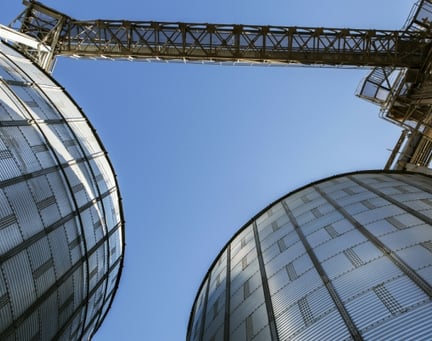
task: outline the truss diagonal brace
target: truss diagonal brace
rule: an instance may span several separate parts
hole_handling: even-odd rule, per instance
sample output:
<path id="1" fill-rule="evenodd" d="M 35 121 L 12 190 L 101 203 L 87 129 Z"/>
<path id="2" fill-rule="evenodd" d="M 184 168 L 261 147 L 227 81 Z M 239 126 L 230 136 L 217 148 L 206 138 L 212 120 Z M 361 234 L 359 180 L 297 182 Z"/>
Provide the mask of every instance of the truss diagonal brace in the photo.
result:
<path id="1" fill-rule="evenodd" d="M 78 21 L 34 1 L 25 0 L 26 10 L 21 18 L 21 31 L 42 41 L 53 49 L 53 58 L 57 55 L 80 57 L 138 60 L 156 60 L 202 62 L 211 63 L 239 63 L 273 65 L 282 65 L 293 64 L 339 66 L 383 66 L 419 68 L 429 47 L 429 38 L 426 33 L 399 31 L 346 29 L 270 26 L 210 24 L 140 21 L 95 20 L 89 21 Z"/>

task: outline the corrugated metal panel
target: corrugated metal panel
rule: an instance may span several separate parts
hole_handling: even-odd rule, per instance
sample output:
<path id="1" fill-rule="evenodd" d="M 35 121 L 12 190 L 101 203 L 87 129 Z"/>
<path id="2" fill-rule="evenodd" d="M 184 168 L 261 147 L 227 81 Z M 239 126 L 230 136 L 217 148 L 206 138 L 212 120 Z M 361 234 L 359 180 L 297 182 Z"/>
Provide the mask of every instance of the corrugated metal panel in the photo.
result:
<path id="1" fill-rule="evenodd" d="M 46 169 L 52 167 L 57 164 L 56 163 L 54 157 L 54 155 L 51 150 L 52 149 L 48 149 L 45 151 L 40 151 L 35 154 L 36 157 L 41 166 L 41 168 Z"/>
<path id="2" fill-rule="evenodd" d="M 360 244 L 367 239 L 359 232 L 355 230 L 350 231 L 345 233 L 336 238 L 328 240 L 327 242 L 320 245 L 315 248 L 314 251 L 318 259 L 322 261 L 327 259 L 331 257 L 336 254 L 341 252 L 347 248 L 355 245 Z"/>
<path id="3" fill-rule="evenodd" d="M 225 305 L 223 301 L 222 303 L 218 304 L 217 309 L 213 313 L 214 306 L 210 306 L 211 310 L 206 314 L 206 321 L 205 319 L 206 324 L 204 332 L 204 340 L 209 340 L 214 335 L 223 333 L 223 332 Z M 209 304 L 207 307 L 209 308 Z"/>
<path id="4" fill-rule="evenodd" d="M 39 126 L 42 132 L 46 137 L 51 147 L 51 151 L 59 158 L 60 163 L 71 162 L 69 161 L 74 161 L 74 160 L 69 152 L 57 135 L 53 129 L 52 125 L 45 125 L 43 124 Z"/>
<path id="5" fill-rule="evenodd" d="M 60 286 L 57 291 L 58 298 L 59 312 L 58 322 L 59 326 L 63 326 L 69 319 L 72 316 L 73 312 L 74 300 L 74 296 L 73 292 L 74 290 L 72 277 L 68 277 Z"/>
<path id="6" fill-rule="evenodd" d="M 235 301 L 239 303 L 243 301 L 243 286 L 246 281 L 251 277 L 259 275 L 258 269 L 257 265 L 255 269 L 256 270 L 255 272 L 251 272 L 247 273 L 246 272 L 238 274 L 234 280 L 232 276 L 231 287 L 231 298 L 232 296 L 231 304 L 234 308 L 235 304 Z"/>
<path id="7" fill-rule="evenodd" d="M 92 210 L 93 209 L 89 208 L 80 213 L 81 218 L 84 229 L 85 236 L 84 238 L 86 242 L 87 248 L 90 249 L 96 244 L 96 239 L 95 232 L 93 228 L 94 221 L 93 220 L 92 214 Z"/>
<path id="8" fill-rule="evenodd" d="M 405 213 L 394 217 L 398 221 L 405 227 L 409 227 L 413 226 L 420 225 L 424 224 L 424 222 L 418 218 L 409 213 Z M 404 228 L 399 228 L 402 229 Z"/>
<path id="9" fill-rule="evenodd" d="M 103 166 L 100 161 L 104 158 L 98 157 L 95 158 L 91 159 L 89 163 L 94 175 L 97 182 L 97 185 L 100 191 L 103 192 L 107 191 L 107 190 L 112 186 L 108 187 L 106 181 L 104 181 L 104 174 L 102 168 Z"/>
<path id="10" fill-rule="evenodd" d="M 88 328 L 84 333 L 80 339 L 81 340 L 89 340 L 90 338 L 91 333 L 92 333 L 95 326 L 94 325 L 96 322 L 95 320 L 92 324 L 92 325 L 87 325 L 88 322 L 86 320 L 86 328 Z"/>
<path id="11" fill-rule="evenodd" d="M 106 245 L 103 243 L 100 247 L 99 246 L 95 252 L 94 252 L 96 260 L 97 260 L 97 272 L 95 278 L 96 281 L 98 282 L 102 280 L 105 274 L 108 270 L 107 268 L 106 255 Z"/>
<path id="12" fill-rule="evenodd" d="M 380 197 L 375 197 L 370 199 L 369 198 L 369 202 L 374 206 L 377 208 L 387 206 L 389 204 L 388 201 Z"/>
<path id="13" fill-rule="evenodd" d="M 266 308 L 264 304 L 258 307 L 253 313 L 251 317 L 252 321 L 252 327 L 253 327 L 252 331 L 253 339 L 254 341 L 259 340 L 261 340 L 266 341 L 271 339 L 270 334 L 270 332 L 268 326 L 268 318 Z"/>
<path id="14" fill-rule="evenodd" d="M 86 291 L 88 286 L 87 283 L 87 277 L 86 279 L 84 264 L 83 265 L 78 268 L 78 269 L 74 271 L 73 275 L 74 297 L 74 309 L 77 309 L 85 297 Z"/>
<path id="15" fill-rule="evenodd" d="M 0 218 L 0 241 L 1 239 L 0 248 L 0 254 L 4 254 L 16 246 L 23 242 L 23 239 L 17 223 L 17 217 L 13 214 L 6 215 L 2 215 Z M 0 206 L 4 206 L 4 211 L 9 210 L 8 203 L 2 200 L 3 194 L 0 190 Z"/>
<path id="16" fill-rule="evenodd" d="M 7 47 L 1 43 L 0 50 L 4 52 L 10 59 L 20 67 L 25 69 L 28 76 L 23 75 L 22 71 L 12 71 L 16 70 L 16 66 L 6 60 L 4 61 L 14 69 L 9 72 L 14 72 L 16 77 L 20 79 L 31 80 L 38 83 L 46 84 L 51 86 L 55 86 L 52 80 L 48 77 L 42 72 L 41 72 L 39 68 L 35 67 L 30 63 L 28 59 L 23 57 L 22 55 L 15 51 Z"/>
<path id="17" fill-rule="evenodd" d="M 429 178 L 424 178 L 418 177 L 414 174 L 403 174 L 402 176 L 394 174 L 393 176 L 399 177 L 403 183 L 405 180 L 405 179 L 415 184 L 421 186 L 419 187 L 423 189 L 426 191 L 431 192 L 432 190 L 432 186 Z"/>
<path id="18" fill-rule="evenodd" d="M 326 221 L 322 226 L 320 226 L 320 229 L 315 231 L 312 233 L 308 235 L 306 235 L 306 239 L 307 239 L 311 247 L 313 248 L 326 242 L 332 239 L 325 229 L 321 228 L 324 226 L 326 226 L 330 223 Z"/>
<path id="19" fill-rule="evenodd" d="M 282 240 L 283 239 L 279 239 L 269 247 L 268 247 L 263 251 L 262 249 L 262 254 L 263 262 L 268 272 L 268 275 L 271 276 L 277 271 L 279 270 L 277 263 L 277 258 L 282 256 L 279 248 L 278 245 L 278 241 Z"/>
<path id="20" fill-rule="evenodd" d="M 381 319 L 391 315 L 382 302 L 372 290 L 366 292 L 345 304 L 346 308 L 357 327 L 361 330 L 372 324 L 377 322 Z"/>
<path id="21" fill-rule="evenodd" d="M 307 298 L 311 311 L 312 315 L 313 323 L 315 323 L 335 308 L 334 302 L 329 293 L 327 288 L 323 285 L 316 290 L 305 296 Z"/>
<path id="22" fill-rule="evenodd" d="M 234 330 L 240 325 L 244 322 L 245 317 L 250 315 L 262 305 L 264 305 L 264 297 L 262 287 L 260 287 L 252 293 L 249 297 L 241 303 L 235 306 L 233 299 L 231 300 L 230 315 L 230 324 L 231 330 Z"/>
<path id="23" fill-rule="evenodd" d="M 259 238 L 263 246 L 266 241 L 270 236 L 271 239 L 272 234 L 276 234 L 278 230 L 282 230 L 283 232 L 288 234 L 289 233 L 293 231 L 293 229 L 289 222 L 289 219 L 287 215 L 283 212 L 281 212 L 285 214 L 282 214 L 276 219 L 270 222 L 258 231 L 259 235 Z"/>
<path id="24" fill-rule="evenodd" d="M 358 214 L 353 217 L 361 223 L 361 224 L 366 225 L 378 220 L 384 219 L 385 217 L 394 216 L 404 213 L 404 211 L 398 207 L 397 207 L 393 205 L 383 207 L 372 210 L 369 210 L 359 214 Z"/>
<path id="25" fill-rule="evenodd" d="M 276 315 L 276 324 L 278 331 L 279 336 L 281 340 L 287 340 L 291 339 L 293 335 L 304 327 L 304 322 L 297 304 L 292 305 L 288 307 L 282 314 Z"/>
<path id="26" fill-rule="evenodd" d="M 20 170 L 22 174 L 27 174 L 41 169 L 40 165 L 31 147 L 28 143 L 26 139 L 21 130 L 21 129 L 26 127 L 3 127 L 0 131 L 0 136 L 3 141 L 7 146 L 10 153 Z M 8 161 L 10 158 L 7 158 Z"/>
<path id="27" fill-rule="evenodd" d="M 343 301 L 348 299 L 379 284 L 401 275 L 401 271 L 387 258 L 380 258 L 353 270 L 332 281 L 332 282 Z"/>
<path id="28" fill-rule="evenodd" d="M 267 325 L 260 330 L 259 330 L 257 334 L 255 334 L 253 340 L 256 341 L 266 341 L 271 340 L 271 336 L 269 326 Z"/>
<path id="29" fill-rule="evenodd" d="M 385 284 L 386 287 L 389 291 L 397 300 L 401 305 L 402 307 L 407 308 L 416 305 L 420 303 L 429 301 L 429 297 L 414 283 L 407 277 L 403 276 Z"/>
<path id="30" fill-rule="evenodd" d="M 22 323 L 16 330 L 16 340 L 33 340 L 40 339 L 41 337 L 39 329 L 39 326 L 38 311 L 35 311 L 24 321 Z"/>
<path id="31" fill-rule="evenodd" d="M 2 264 L 2 268 L 5 278 L 8 283 L 14 283 L 14 289 L 9 292 L 11 302 L 14 316 L 14 320 L 19 316 L 36 300 L 36 296 L 31 266 L 30 265 L 26 251 L 23 251 L 8 260 Z M 24 295 L 21 293 L 27 293 Z"/>
<path id="32" fill-rule="evenodd" d="M 45 140 L 37 129 L 32 125 L 27 125 L 29 126 L 21 126 L 17 128 L 21 131 L 32 151 L 32 153 L 36 156 L 40 153 L 48 150 L 48 147 Z M 42 168 L 38 165 L 36 169 L 40 169 Z M 39 147 L 36 150 L 35 147 Z"/>
<path id="33" fill-rule="evenodd" d="M 417 211 L 426 213 L 427 214 L 431 207 L 429 203 L 428 205 L 428 201 L 431 197 L 429 193 L 419 192 L 421 193 L 415 193 L 411 195 L 414 197 L 413 200 L 409 201 L 404 201 L 404 204 L 409 207 Z"/>
<path id="34" fill-rule="evenodd" d="M 90 255 L 88 255 L 88 264 L 89 272 L 88 283 L 90 290 L 94 288 L 98 280 L 97 276 L 98 272 L 98 262 L 97 253 L 95 252 Z"/>
<path id="35" fill-rule="evenodd" d="M 297 220 L 297 223 L 301 226 L 310 222 L 316 220 L 315 216 L 313 215 L 311 211 L 306 211 L 306 212 L 298 216 L 296 214 L 295 216 Z"/>
<path id="36" fill-rule="evenodd" d="M 322 212 L 323 214 L 333 210 L 328 206 L 326 202 L 323 198 L 319 197 L 314 193 L 312 198 L 312 193 L 311 191 L 307 197 L 308 202 L 303 204 L 296 207 L 292 205 L 290 199 L 289 205 L 292 212 L 299 222 L 302 221 L 306 224 L 309 220 L 310 214 L 313 209 L 318 207 L 323 210 Z"/>
<path id="37" fill-rule="evenodd" d="M 73 203 L 69 193 L 66 189 L 66 183 L 64 179 L 60 173 L 51 173 L 46 175 L 51 188 L 55 189 L 53 192 L 55 196 L 56 200 L 56 204 L 60 212 L 60 217 L 64 217 L 68 215 L 72 212 L 73 208 Z"/>
<path id="38" fill-rule="evenodd" d="M 336 277 L 342 275 L 342 274 L 354 269 L 355 267 L 343 253 L 341 253 L 328 259 L 324 262 L 323 261 L 322 265 L 328 277 L 331 279 Z"/>
<path id="39" fill-rule="evenodd" d="M 286 270 L 286 267 L 282 267 L 279 271 L 275 273 L 270 277 L 268 277 L 268 282 L 270 294 L 273 294 L 278 291 L 285 286 L 290 282 L 290 279 Z"/>
<path id="40" fill-rule="evenodd" d="M 215 286 L 209 289 L 209 296 L 207 308 L 208 310 L 212 308 L 211 307 L 216 301 L 216 299 L 220 303 L 224 301 L 225 297 L 225 290 L 226 284 L 225 277 L 216 288 L 216 286 Z"/>
<path id="41" fill-rule="evenodd" d="M 59 328 L 58 323 L 58 318 L 52 318 L 58 316 L 59 312 L 59 308 L 57 300 L 57 292 L 55 292 L 48 297 L 48 298 L 44 300 L 39 309 L 40 319 L 42 321 L 50 321 L 50 323 L 42 323 L 40 326 L 40 340 L 49 340 L 53 338 Z"/>
<path id="42" fill-rule="evenodd" d="M 346 202 L 345 201 L 344 199 L 344 208 L 347 212 L 347 213 L 351 215 L 355 215 L 370 210 L 361 202 L 356 202 L 349 205 L 348 206 Z"/>
<path id="43" fill-rule="evenodd" d="M 304 296 L 322 286 L 322 282 L 319 276 L 315 270 L 312 270 L 305 273 L 295 281 L 291 282 L 276 293 L 272 295 L 272 301 L 274 309 L 275 316 L 277 316 Z"/>
<path id="44" fill-rule="evenodd" d="M 80 335 L 81 337 L 82 326 L 82 322 L 84 318 L 85 313 L 85 309 L 83 308 L 81 308 L 78 312 L 76 316 L 71 325 L 71 333 L 70 340 L 81 340 Z"/>
<path id="45" fill-rule="evenodd" d="M 66 326 L 65 327 L 65 328 L 61 334 L 61 335 L 58 336 L 58 341 L 68 341 L 75 340 L 70 336 L 71 334 L 71 329 L 72 329 L 70 325 Z"/>
<path id="46" fill-rule="evenodd" d="M 431 252 L 430 252 L 420 245 L 414 245 L 402 250 L 397 251 L 397 255 L 408 265 L 414 269 L 419 269 L 428 266 L 432 266 L 432 256 Z M 429 225 L 428 229 L 432 231 L 432 229 Z M 431 234 L 431 240 L 432 238 L 432 232 Z"/>
<path id="47" fill-rule="evenodd" d="M 4 110 L 1 117 L 6 121 L 22 121 L 26 123 L 31 117 L 26 111 L 22 109 L 22 104 L 15 98 L 13 93 L 7 86 L 0 82 L 0 95 L 2 99 L 2 109 Z"/>
<path id="48" fill-rule="evenodd" d="M 93 176 L 90 171 L 86 162 L 82 162 L 74 165 L 70 168 L 75 174 L 70 176 L 72 176 L 73 187 L 79 185 L 85 187 L 80 191 L 74 194 L 79 197 L 81 193 L 86 193 L 86 200 L 90 201 L 98 197 L 98 193 L 96 185 L 93 181 Z"/>
<path id="49" fill-rule="evenodd" d="M 231 329 L 230 338 L 228 339 L 233 340 L 247 340 L 246 331 L 246 321 L 243 321 L 243 323 L 239 325 L 237 325 L 235 329 Z M 232 324 L 231 325 L 232 327 Z"/>
<path id="50" fill-rule="evenodd" d="M 90 312 L 90 310 L 92 311 L 88 314 L 87 321 L 89 322 L 95 319 L 99 314 L 101 310 L 101 307 L 104 303 L 104 299 L 105 281 L 101 280 L 99 280 L 97 284 L 89 290 L 93 293 L 88 301 L 88 307 Z"/>
<path id="51" fill-rule="evenodd" d="M 50 250 L 50 246 L 47 237 L 43 237 L 36 242 L 31 245 L 28 249 L 28 254 L 32 262 L 32 269 L 33 277 L 35 281 L 37 296 L 39 297 L 55 282 L 55 278 L 53 266 L 54 264 Z"/>
<path id="52" fill-rule="evenodd" d="M 297 275 L 300 277 L 311 269 L 313 268 L 313 264 L 311 260 L 308 255 L 305 253 L 300 255 L 295 259 L 294 259 L 292 263 Z"/>
<path id="53" fill-rule="evenodd" d="M 11 324 L 13 320 L 12 317 L 12 313 L 10 301 L 6 286 L 2 274 L 0 274 L 0 321 L 2 321 L 2 323 L 0 323 L 0 334 L 9 325 Z"/>
<path id="54" fill-rule="evenodd" d="M 36 204 L 39 210 L 44 226 L 48 227 L 56 223 L 56 222 L 60 220 L 61 216 L 54 196 L 52 196 Z M 48 205 L 45 207 L 40 207 L 44 204 Z"/>
<path id="55" fill-rule="evenodd" d="M 27 108 L 35 119 L 45 120 L 50 119 L 59 119 L 61 118 L 44 96 L 37 90 L 39 89 L 29 86 L 23 86 L 9 85 L 10 87 L 19 98 L 26 103 Z"/>
<path id="56" fill-rule="evenodd" d="M 263 252 L 267 252 L 268 248 L 269 248 L 280 239 L 283 238 L 287 241 L 287 245 L 293 244 L 294 243 L 299 240 L 297 235 L 294 231 L 293 227 L 290 223 L 286 223 L 288 224 L 283 225 L 278 229 L 270 234 L 263 240 L 261 240 L 261 248 Z"/>
<path id="57" fill-rule="evenodd" d="M 343 321 L 336 309 L 333 310 L 314 323 L 307 328 L 305 328 L 297 333 L 298 334 L 292 336 L 289 340 L 296 340 L 300 341 L 307 340 L 351 340 L 350 334 Z"/>
<path id="58" fill-rule="evenodd" d="M 369 200 L 377 198 L 374 194 L 367 191 L 366 191 L 351 195 L 346 195 L 345 191 L 343 200 L 340 201 L 344 203 L 344 207 L 349 211 L 349 207 L 354 204 L 362 202 L 364 200 Z M 335 200 L 339 199 L 332 194 L 331 193 L 331 197 Z"/>
<path id="59" fill-rule="evenodd" d="M 115 187 L 115 184 L 111 169 L 110 168 L 108 163 L 105 157 L 97 157 L 92 160 L 94 160 L 96 165 L 98 166 L 94 168 L 99 170 L 99 171 L 103 176 L 104 181 L 101 185 L 101 181 L 102 180 L 98 181 L 99 188 L 103 189 L 104 188 L 103 184 L 105 184 L 107 189 Z M 91 165 L 93 165 L 92 162 Z"/>
<path id="60" fill-rule="evenodd" d="M 261 215 L 256 221 L 258 231 L 260 231 L 272 222 L 276 220 L 280 217 L 284 215 L 284 211 L 281 209 L 281 205 L 279 204 L 274 204 L 276 205 L 272 205 L 266 213 L 266 214 Z"/>
<path id="61" fill-rule="evenodd" d="M 64 92 L 59 88 L 51 85 L 47 86 L 42 85 L 41 87 L 44 93 L 46 93 L 56 104 L 57 109 L 60 111 L 61 115 L 67 119 L 72 119 L 83 118 L 81 113 L 75 106 L 71 106 L 69 102 L 65 100 L 64 96 Z M 46 84 L 46 82 L 43 83 Z"/>
<path id="62" fill-rule="evenodd" d="M 379 237 L 386 234 L 394 232 L 397 229 L 386 219 L 382 219 L 366 225 L 364 225 L 365 228 L 374 235 L 374 236 Z"/>
<path id="63" fill-rule="evenodd" d="M 367 174 L 356 174 L 356 178 L 360 179 L 364 182 L 368 184 L 374 185 L 375 188 L 383 188 L 400 184 L 399 182 L 391 177 L 390 177 L 385 174 L 369 174 L 365 173 Z"/>
<path id="64" fill-rule="evenodd" d="M 112 291 L 108 291 L 106 296 L 104 299 L 101 311 L 101 316 L 103 316 L 107 313 L 110 308 L 109 302 L 111 302 L 115 293 L 115 290 L 110 290 Z"/>
<path id="65" fill-rule="evenodd" d="M 354 228 L 351 223 L 350 223 L 347 221 L 341 216 L 340 220 L 337 221 L 331 224 L 336 231 L 337 231 L 339 235 L 342 235 L 348 232 L 353 230 Z"/>
<path id="66" fill-rule="evenodd" d="M 83 246 L 82 243 L 82 237 L 79 230 L 78 220 L 75 216 L 72 219 L 68 221 L 64 224 L 66 233 L 68 240 L 69 245 L 72 243 L 73 242 L 78 240 L 78 244 L 72 248 L 69 246 L 70 258 L 71 256 L 71 263 L 74 264 L 80 260 L 84 252 Z"/>
<path id="67" fill-rule="evenodd" d="M 266 224 L 267 223 L 266 221 L 271 215 L 271 211 L 269 210 L 261 214 L 260 215 L 257 219 L 256 217 L 256 221 L 255 221 L 257 225 L 261 225 L 262 223 Z"/>
<path id="68" fill-rule="evenodd" d="M 418 244 L 426 240 L 432 240 L 432 230 L 429 225 L 423 224 L 422 225 L 414 226 L 409 229 L 399 230 L 393 233 L 380 237 L 380 239 L 389 249 L 393 250 L 397 250 L 402 249 L 415 244 Z"/>
<path id="69" fill-rule="evenodd" d="M 100 204 L 104 209 L 105 214 L 104 216 L 104 220 L 106 231 L 111 232 L 115 227 L 120 225 L 121 221 L 120 222 L 120 217 L 115 213 L 118 212 L 118 205 L 116 204 L 117 198 L 115 192 L 103 198 Z"/>
<path id="70" fill-rule="evenodd" d="M 389 340 L 429 340 L 432 334 L 432 324 L 430 323 L 432 314 L 432 303 L 428 302 L 426 305 L 421 306 L 397 316 L 392 319 L 385 321 L 381 324 L 376 325 L 373 329 L 366 331 L 364 334 L 365 339 L 372 340 L 378 340 L 382 339 Z"/>
<path id="71" fill-rule="evenodd" d="M 370 242 L 366 242 L 359 245 L 353 247 L 353 249 L 357 254 L 363 261 L 365 263 L 366 263 L 382 256 L 382 252 L 375 246 L 371 243 Z"/>
<path id="72" fill-rule="evenodd" d="M 245 281 L 259 272 L 258 263 L 257 259 L 253 259 L 251 263 L 241 272 L 238 273 L 234 275 L 234 274 L 233 270 L 231 273 L 231 293 L 233 293 L 242 288 Z"/>
<path id="73" fill-rule="evenodd" d="M 328 193 L 332 193 L 332 197 L 334 193 L 337 193 L 348 186 L 352 184 L 348 179 L 344 178 L 334 178 L 332 179 L 327 179 L 329 180 L 320 184 L 320 188 L 324 190 Z"/>
<path id="74" fill-rule="evenodd" d="M 87 326 L 90 324 L 97 311 L 95 308 L 95 303 L 97 299 L 97 296 L 94 294 L 87 299 L 87 313 L 86 318 L 84 322 L 84 325 Z"/>
<path id="75" fill-rule="evenodd" d="M 118 229 L 110 238 L 109 240 L 109 244 L 111 249 L 110 254 L 110 262 L 109 266 L 111 267 L 114 262 L 120 257 L 121 253 L 122 246 L 121 246 L 119 241 L 120 237 L 120 236 L 117 235 L 121 233 L 120 232 Z M 113 248 L 114 247 L 115 247 L 115 251 L 114 253 L 112 252 Z"/>
<path id="76" fill-rule="evenodd" d="M 0 181 L 3 181 L 17 177 L 21 175 L 21 171 L 18 166 L 10 151 L 4 147 L 2 147 L 1 150 L 3 155 L 7 154 L 6 153 L 10 155 L 10 157 L 4 157 L 0 159 Z M 0 137 L 4 136 L 3 135 L 3 130 L 0 126 Z"/>
<path id="77" fill-rule="evenodd" d="M 418 270 L 418 274 L 426 281 L 431 285 L 432 285 L 432 266 L 429 266 L 426 268 Z"/>
<path id="78" fill-rule="evenodd" d="M 276 244 L 275 243 L 274 248 L 278 250 L 279 254 L 269 262 L 265 265 L 268 276 L 270 276 L 274 273 L 278 271 L 287 264 L 297 259 L 305 256 L 306 251 L 304 247 L 300 241 L 296 242 L 295 239 L 289 242 L 295 242 L 295 244 L 287 245 L 288 248 L 283 252 L 281 254 Z M 303 266 L 308 268 L 308 265 Z"/>
<path id="79" fill-rule="evenodd" d="M 202 323 L 203 314 L 202 307 L 203 309 L 202 298 L 202 293 L 200 293 L 200 301 L 199 299 L 200 304 L 199 305 L 195 305 L 194 310 L 194 319 L 191 325 L 191 339 L 195 341 L 199 339 L 200 334 L 200 330 L 199 330 Z"/>
<path id="80" fill-rule="evenodd" d="M 96 139 L 94 133 L 90 128 L 86 122 L 78 122 L 74 121 L 70 122 L 70 126 L 76 135 L 79 140 L 84 151 L 84 155 L 92 155 L 101 151 L 101 148 L 98 141 Z"/>
<path id="81" fill-rule="evenodd" d="M 412 200 L 416 198 L 415 192 L 419 192 L 417 191 L 419 190 L 411 186 L 401 183 L 394 182 L 391 186 L 384 187 L 381 189 L 382 193 L 387 194 L 385 195 L 390 195 L 395 199 L 400 202 L 403 202 Z"/>
<path id="82" fill-rule="evenodd" d="M 11 67 L 11 63 L 6 60 L 2 59 L 0 61 L 0 77 L 5 80 L 13 80 L 17 81 L 22 79 L 22 77 Z M 0 46 L 0 50 L 1 52 L 1 48 Z"/>
<path id="83" fill-rule="evenodd" d="M 240 257 L 241 259 L 245 254 L 246 253 L 243 247 L 242 242 L 243 238 L 244 238 L 248 235 L 250 235 L 251 231 L 252 231 L 250 226 L 249 226 L 244 230 L 243 230 L 241 234 L 240 234 L 230 243 L 231 245 L 231 257 L 232 263 L 238 263 Z M 240 256 L 237 255 L 240 253 Z"/>
<path id="84" fill-rule="evenodd" d="M 61 143 L 65 146 L 70 158 L 74 160 L 79 159 L 83 157 L 83 155 L 78 145 L 79 142 L 73 136 L 69 136 L 68 140 L 66 136 L 59 136 Z M 59 129 L 64 129 L 65 125 L 56 125 L 52 127 L 53 131 L 57 134 Z"/>
<path id="85" fill-rule="evenodd" d="M 256 258 L 252 258 L 252 259 L 248 266 L 243 270 L 242 269 L 242 264 L 241 262 L 231 269 L 231 288 L 232 292 L 236 291 L 237 290 L 242 286 L 244 281 L 255 273 L 258 272 L 258 262 Z"/>
<path id="86" fill-rule="evenodd" d="M 118 273 L 120 266 L 118 263 L 109 273 L 108 278 L 108 292 L 110 292 L 113 290 L 114 290 L 118 275 Z"/>

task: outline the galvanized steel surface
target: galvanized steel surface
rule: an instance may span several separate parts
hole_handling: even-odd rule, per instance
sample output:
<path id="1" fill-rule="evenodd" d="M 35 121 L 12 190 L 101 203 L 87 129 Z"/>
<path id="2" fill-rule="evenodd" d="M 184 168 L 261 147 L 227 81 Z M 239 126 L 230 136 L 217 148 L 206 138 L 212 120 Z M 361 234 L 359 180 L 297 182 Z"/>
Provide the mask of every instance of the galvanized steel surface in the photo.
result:
<path id="1" fill-rule="evenodd" d="M 89 122 L 61 87 L 28 59 L 2 42 L 0 48 L 0 323 L 0 340 L 63 339 L 79 340 L 86 339 L 96 331 L 106 315 L 118 286 L 123 260 L 123 215 L 115 176 L 105 151 Z"/>
<path id="2" fill-rule="evenodd" d="M 268 207 L 247 223 L 227 245 L 216 260 L 203 283 L 193 307 L 188 328 L 187 340 L 337 340 L 352 339 L 363 340 L 390 339 L 403 335 L 403 339 L 423 339 L 432 333 L 432 326 L 427 321 L 432 311 L 431 295 L 432 281 L 432 226 L 430 222 L 432 215 L 432 178 L 421 174 L 372 171 L 342 175 L 320 181 L 293 192 Z M 259 237 L 253 238 L 254 225 Z M 228 249 L 232 257 L 227 261 Z M 275 323 L 275 332 L 270 331 Z"/>

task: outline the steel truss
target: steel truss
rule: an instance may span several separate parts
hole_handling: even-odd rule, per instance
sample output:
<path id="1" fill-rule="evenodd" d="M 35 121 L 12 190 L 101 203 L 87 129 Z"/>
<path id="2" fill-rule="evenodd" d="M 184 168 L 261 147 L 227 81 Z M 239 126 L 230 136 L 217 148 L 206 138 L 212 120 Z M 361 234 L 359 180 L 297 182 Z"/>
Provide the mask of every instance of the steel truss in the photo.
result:
<path id="1" fill-rule="evenodd" d="M 27 9 L 13 23 L 22 32 L 47 46 L 49 62 L 42 66 L 50 71 L 57 55 L 81 58 L 128 60 L 167 61 L 264 65 L 311 65 L 369 67 L 373 69 L 360 88 L 358 96 L 380 105 L 383 118 L 402 126 L 404 130 L 385 168 L 409 169 L 428 166 L 432 159 L 432 24 L 432 0 L 418 0 L 404 28 L 400 31 L 243 25 L 141 21 L 103 20 L 79 21 L 32 0 L 24 0 Z M 21 46 L 21 50 L 38 63 L 40 52 L 29 46 Z"/>
<path id="2" fill-rule="evenodd" d="M 275 64 L 280 65 L 292 64 L 340 66 L 371 66 L 420 67 L 429 42 L 424 35 L 402 31 L 368 30 L 271 26 L 210 24 L 169 22 L 97 20 L 87 21 L 78 21 L 36 2 L 24 1 L 28 8 L 18 19 L 21 24 L 21 31 L 40 40 L 54 48 L 54 55 L 62 55 L 80 57 L 125 59 L 134 60 L 174 60 L 210 63 L 214 62 L 229 63 Z"/>

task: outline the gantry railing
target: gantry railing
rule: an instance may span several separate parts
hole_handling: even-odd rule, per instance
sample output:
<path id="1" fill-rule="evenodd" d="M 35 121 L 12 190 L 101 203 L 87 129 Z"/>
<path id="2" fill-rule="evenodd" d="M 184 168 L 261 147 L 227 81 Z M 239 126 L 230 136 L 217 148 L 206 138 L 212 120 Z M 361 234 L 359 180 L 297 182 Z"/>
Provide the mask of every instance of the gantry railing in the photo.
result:
<path id="1" fill-rule="evenodd" d="M 174 60 L 211 63 L 218 62 L 280 65 L 292 64 L 342 66 L 366 66 L 419 67 L 429 46 L 428 37 L 423 34 L 400 31 L 270 26 L 167 22 L 102 20 L 80 21 L 53 10 L 37 2 L 25 2 L 28 9 L 17 19 L 21 24 L 20 30 L 25 33 L 42 41 L 53 49 L 53 57 L 60 55 L 80 57 L 149 60 Z"/>

